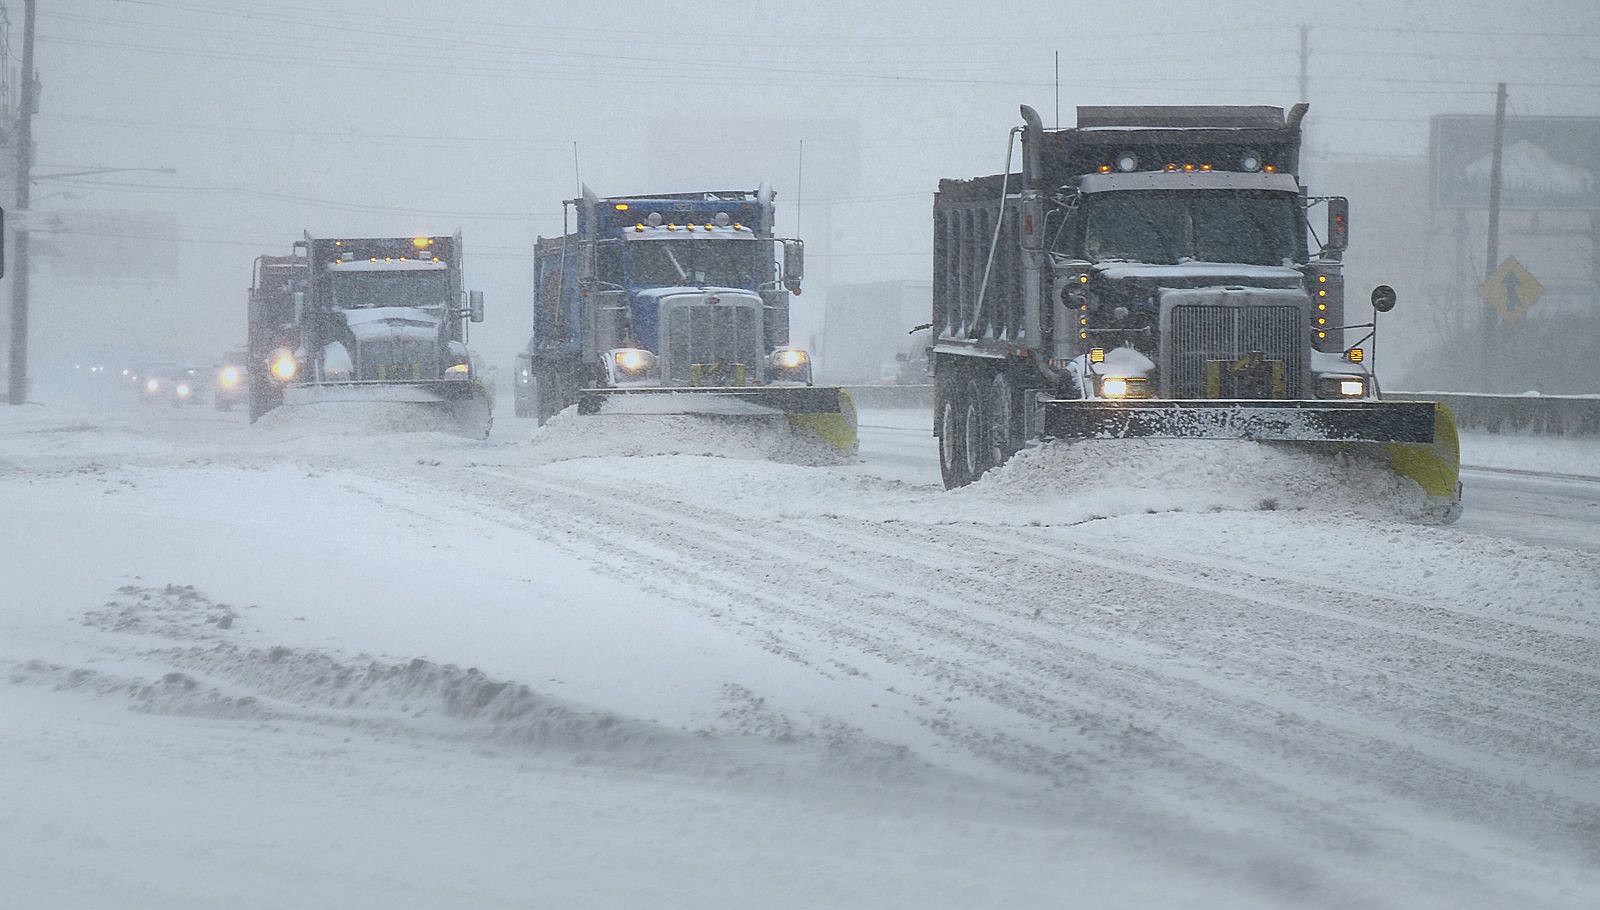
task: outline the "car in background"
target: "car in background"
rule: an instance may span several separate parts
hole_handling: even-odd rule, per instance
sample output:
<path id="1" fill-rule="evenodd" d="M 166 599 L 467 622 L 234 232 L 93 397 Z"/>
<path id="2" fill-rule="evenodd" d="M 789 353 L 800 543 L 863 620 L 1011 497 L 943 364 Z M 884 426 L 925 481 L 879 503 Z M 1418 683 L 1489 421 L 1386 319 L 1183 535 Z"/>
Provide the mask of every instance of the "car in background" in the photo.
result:
<path id="1" fill-rule="evenodd" d="M 247 381 L 246 358 L 244 352 L 236 351 L 226 355 L 214 371 L 213 382 L 213 404 L 215 409 L 223 411 L 231 410 L 235 404 L 244 401 L 247 393 Z"/>
<path id="2" fill-rule="evenodd" d="M 173 362 L 150 362 L 139 364 L 131 369 L 129 379 L 134 385 L 143 401 L 150 402 L 166 400 L 170 397 L 175 386 L 175 378 L 183 368 L 180 364 Z"/>
<path id="3" fill-rule="evenodd" d="M 214 377 L 217 368 L 188 366 L 177 369 L 171 374 L 167 392 L 168 399 L 175 408 L 200 402 L 212 393 Z"/>

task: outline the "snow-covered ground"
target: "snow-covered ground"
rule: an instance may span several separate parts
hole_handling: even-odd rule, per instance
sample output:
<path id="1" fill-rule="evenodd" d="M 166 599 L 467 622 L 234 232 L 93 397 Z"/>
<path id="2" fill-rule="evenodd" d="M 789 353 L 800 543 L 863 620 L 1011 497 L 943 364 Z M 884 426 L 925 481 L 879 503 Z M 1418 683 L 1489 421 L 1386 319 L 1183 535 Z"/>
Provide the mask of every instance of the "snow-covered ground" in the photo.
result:
<path id="1" fill-rule="evenodd" d="M 112 403 L 16 407 L 0 412 L 0 645 L 0 882 L 23 907 L 541 906 L 804 907 L 1588 907 L 1600 902 L 1600 513 L 1591 481 L 1486 472 L 1455 527 L 1404 522 L 1409 491 L 1356 465 L 1337 468 L 1252 444 L 1033 449 L 970 489 L 943 492 L 923 414 L 865 412 L 862 461 L 836 465 L 773 428 L 668 417 L 559 419 L 542 430 L 503 416 L 487 442 L 333 412 L 247 425 L 241 416 Z M 1600 442 L 1467 438 L 1466 461 L 1488 467 L 1600 476 Z M 1537 484 L 1547 511 L 1526 514 L 1504 482 Z"/>

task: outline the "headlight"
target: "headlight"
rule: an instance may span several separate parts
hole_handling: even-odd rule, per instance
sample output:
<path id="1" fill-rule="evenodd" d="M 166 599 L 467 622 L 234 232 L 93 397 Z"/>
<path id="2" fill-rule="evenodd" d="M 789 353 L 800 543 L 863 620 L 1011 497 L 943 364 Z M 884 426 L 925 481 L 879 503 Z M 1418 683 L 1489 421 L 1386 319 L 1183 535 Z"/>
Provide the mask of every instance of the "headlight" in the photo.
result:
<path id="1" fill-rule="evenodd" d="M 799 349 L 788 348 L 775 351 L 772 356 L 774 366 L 781 369 L 795 369 L 807 363 L 809 359 L 807 352 Z"/>
<path id="2" fill-rule="evenodd" d="M 179 383 L 174 390 L 177 397 L 184 398 L 189 397 L 192 391 L 190 386 L 186 383 Z"/>
<path id="3" fill-rule="evenodd" d="M 1141 377 L 1105 376 L 1100 379 L 1100 392 L 1102 397 L 1109 398 L 1141 398 L 1148 397 L 1147 378 Z"/>
<path id="4" fill-rule="evenodd" d="M 160 384 L 158 380 L 152 377 L 151 379 L 147 380 L 144 387 L 147 392 L 154 393 L 160 390 Z"/>
<path id="5" fill-rule="evenodd" d="M 1366 398 L 1367 388 L 1365 379 L 1357 376 L 1325 376 L 1318 379 L 1318 394 L 1320 398 L 1328 399 L 1353 398 Z"/>
<path id="6" fill-rule="evenodd" d="M 450 365 L 445 371 L 447 379 L 454 379 L 467 378 L 470 372 L 470 365 L 465 362 Z"/>
<path id="7" fill-rule="evenodd" d="M 650 368 L 655 356 L 649 351 L 641 349 L 620 349 L 613 352 L 614 363 L 620 371 L 632 373 L 642 372 Z"/>
<path id="8" fill-rule="evenodd" d="M 270 370 L 273 376 L 280 381 L 287 382 L 293 379 L 297 372 L 298 365 L 292 353 L 282 349 L 274 355 L 270 363 Z"/>
<path id="9" fill-rule="evenodd" d="M 237 387 L 241 378 L 238 368 L 230 365 L 223 368 L 219 371 L 218 378 L 218 384 L 225 389 L 231 389 Z"/>

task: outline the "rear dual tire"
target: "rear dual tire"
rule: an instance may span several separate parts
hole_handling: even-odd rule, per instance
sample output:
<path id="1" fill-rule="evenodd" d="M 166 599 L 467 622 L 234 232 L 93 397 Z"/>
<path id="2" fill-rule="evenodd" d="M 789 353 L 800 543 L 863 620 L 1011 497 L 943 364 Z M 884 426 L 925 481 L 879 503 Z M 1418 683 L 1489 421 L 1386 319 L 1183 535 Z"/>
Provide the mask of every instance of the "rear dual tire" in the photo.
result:
<path id="1" fill-rule="evenodd" d="M 963 365 L 953 357 L 940 365 L 942 375 L 936 381 L 936 398 L 941 476 L 946 488 L 951 489 L 972 483 L 991 469 L 1005 462 L 1022 446 L 1022 436 L 1017 399 L 1013 384 L 1004 369 L 985 362 Z"/>

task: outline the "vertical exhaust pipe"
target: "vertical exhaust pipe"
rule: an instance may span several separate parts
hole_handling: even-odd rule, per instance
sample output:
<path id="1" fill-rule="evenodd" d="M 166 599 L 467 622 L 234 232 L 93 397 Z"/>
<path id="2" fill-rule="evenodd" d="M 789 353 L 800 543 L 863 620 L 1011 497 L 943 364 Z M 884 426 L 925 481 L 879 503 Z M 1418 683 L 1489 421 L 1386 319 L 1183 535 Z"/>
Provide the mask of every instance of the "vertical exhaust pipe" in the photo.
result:
<path id="1" fill-rule="evenodd" d="M 1043 170 L 1041 162 L 1042 135 L 1043 131 L 1042 122 L 1037 112 L 1030 106 L 1024 104 L 1019 107 L 1025 125 L 1022 134 L 1022 169 L 1024 188 L 1036 190 L 1043 189 Z"/>

